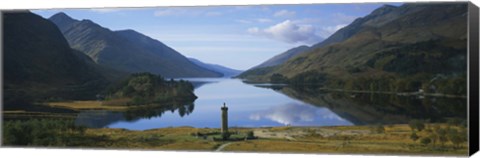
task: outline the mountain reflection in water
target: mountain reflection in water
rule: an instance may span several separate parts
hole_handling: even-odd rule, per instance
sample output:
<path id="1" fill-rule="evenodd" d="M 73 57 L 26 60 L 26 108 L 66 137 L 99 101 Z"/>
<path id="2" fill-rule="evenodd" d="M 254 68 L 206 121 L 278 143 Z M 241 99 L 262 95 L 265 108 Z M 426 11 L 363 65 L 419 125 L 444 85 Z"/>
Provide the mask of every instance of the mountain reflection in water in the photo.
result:
<path id="1" fill-rule="evenodd" d="M 335 113 L 339 116 L 357 125 L 388 124 L 408 123 L 412 119 L 417 119 L 428 120 L 434 122 L 445 122 L 447 118 L 453 118 L 466 119 L 467 115 L 467 106 L 465 98 L 424 97 L 412 96 L 401 96 L 394 94 L 364 93 L 329 92 L 310 87 L 285 87 L 277 90 L 277 91 L 288 96 L 319 107 L 324 107 Z"/>
<path id="2" fill-rule="evenodd" d="M 156 128 L 182 126 L 219 128 L 221 122 L 220 118 L 221 114 L 220 108 L 225 102 L 229 108 L 229 126 L 252 127 L 277 126 L 328 126 L 351 125 L 369 125 L 407 123 L 412 119 L 418 119 L 429 120 L 433 122 L 442 122 L 449 118 L 455 118 L 466 119 L 467 112 L 466 99 L 434 97 L 401 96 L 389 94 L 350 93 L 329 92 L 320 90 L 314 87 L 291 87 L 286 85 L 270 84 L 247 84 L 238 79 L 218 78 L 197 78 L 193 79 L 185 79 L 196 85 L 194 93 L 198 98 L 192 103 L 179 103 L 130 109 L 125 112 L 99 111 L 85 111 L 79 114 L 76 123 L 93 127 L 123 128 L 134 130 L 143 130 Z"/>

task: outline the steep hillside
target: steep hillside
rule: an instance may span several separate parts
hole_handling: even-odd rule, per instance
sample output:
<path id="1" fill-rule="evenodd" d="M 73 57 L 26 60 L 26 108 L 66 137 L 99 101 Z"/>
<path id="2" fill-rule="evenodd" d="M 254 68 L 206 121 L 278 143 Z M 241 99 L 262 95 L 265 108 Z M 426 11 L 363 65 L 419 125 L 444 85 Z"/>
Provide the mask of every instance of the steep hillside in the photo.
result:
<path id="1" fill-rule="evenodd" d="M 307 46 L 300 46 L 288 50 L 285 52 L 275 56 L 257 66 L 253 67 L 252 69 L 258 68 L 269 67 L 278 65 L 282 64 L 289 59 L 306 52 L 311 48 Z"/>
<path id="2" fill-rule="evenodd" d="M 256 80 L 267 81 L 275 74 L 284 76 L 294 83 L 320 84 L 349 89 L 399 91 L 415 91 L 422 88 L 434 92 L 465 94 L 466 78 L 467 15 L 466 17 L 467 7 L 466 3 L 434 3 L 432 4 L 405 4 L 399 7 L 385 6 L 374 11 L 369 15 L 363 18 L 359 18 L 339 32 L 353 28 L 349 38 L 328 44 L 317 44 L 313 50 L 297 56 L 276 67 L 272 67 L 252 78 Z M 328 42 L 330 38 L 322 43 Z M 455 84 L 460 85 L 455 88 Z"/>
<path id="3" fill-rule="evenodd" d="M 82 51 L 93 59 L 96 63 L 113 68 L 117 70 L 129 72 L 148 72 L 161 75 L 167 77 L 218 77 L 222 75 L 220 74 L 200 67 L 192 63 L 185 57 L 171 48 L 156 40 L 132 30 L 112 31 L 97 24 L 89 20 L 83 20 L 79 21 L 74 19 L 63 13 L 59 13 L 48 18 L 58 26 L 72 48 Z"/>
<path id="4" fill-rule="evenodd" d="M 210 70 L 223 74 L 223 77 L 230 77 L 235 76 L 241 73 L 243 71 L 233 69 L 223 66 L 215 64 L 213 64 L 205 63 L 197 59 L 192 58 L 188 58 L 190 61 L 197 65 Z"/>
<path id="5" fill-rule="evenodd" d="M 70 48 L 67 42 L 58 28 L 51 22 L 39 16 L 27 11 L 20 12 L 3 12 L 3 31 L 4 35 L 3 52 L 3 65 L 4 71 L 3 78 L 4 106 L 16 106 L 19 104 L 27 104 L 36 101 L 41 101 L 49 99 L 93 99 L 109 82 L 106 77 L 102 74 L 105 69 L 100 68 L 88 57 L 82 53 Z"/>

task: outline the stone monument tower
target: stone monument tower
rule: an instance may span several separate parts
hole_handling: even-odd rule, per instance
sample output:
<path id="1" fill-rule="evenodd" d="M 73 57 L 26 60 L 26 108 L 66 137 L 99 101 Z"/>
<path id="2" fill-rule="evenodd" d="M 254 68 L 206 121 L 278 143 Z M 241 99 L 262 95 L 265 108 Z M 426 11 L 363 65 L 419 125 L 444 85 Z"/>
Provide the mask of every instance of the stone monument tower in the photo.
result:
<path id="1" fill-rule="evenodd" d="M 227 108 L 225 102 L 222 108 L 221 106 L 222 113 L 221 118 L 222 118 L 221 129 L 221 133 L 222 137 L 224 140 L 228 139 L 229 135 L 228 130 L 228 106 Z"/>

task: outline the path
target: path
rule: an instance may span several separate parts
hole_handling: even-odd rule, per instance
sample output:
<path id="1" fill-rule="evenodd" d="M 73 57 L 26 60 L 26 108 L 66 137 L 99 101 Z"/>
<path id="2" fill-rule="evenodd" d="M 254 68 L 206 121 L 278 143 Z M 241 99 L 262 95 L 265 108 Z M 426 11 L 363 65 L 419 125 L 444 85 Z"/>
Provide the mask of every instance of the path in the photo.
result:
<path id="1" fill-rule="evenodd" d="M 215 151 L 218 152 L 222 150 L 224 150 L 222 149 L 229 145 L 233 143 L 234 142 L 230 142 L 228 143 L 222 144 L 222 145 L 218 147 Z"/>

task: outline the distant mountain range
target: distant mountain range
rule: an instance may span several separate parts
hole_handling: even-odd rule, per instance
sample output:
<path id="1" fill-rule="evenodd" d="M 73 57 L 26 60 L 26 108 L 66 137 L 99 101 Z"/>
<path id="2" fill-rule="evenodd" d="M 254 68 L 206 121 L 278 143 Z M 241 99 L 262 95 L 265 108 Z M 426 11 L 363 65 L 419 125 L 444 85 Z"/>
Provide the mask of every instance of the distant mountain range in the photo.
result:
<path id="1" fill-rule="evenodd" d="M 56 99 L 55 98 L 48 98 L 56 95 L 57 99 L 90 99 L 95 98 L 95 95 L 102 91 L 111 80 L 109 78 L 113 77 L 120 78 L 123 74 L 95 64 L 89 57 L 78 51 L 70 48 L 67 41 L 55 24 L 35 14 L 25 11 L 3 12 L 3 31 L 4 35 L 3 52 L 3 62 L 4 73 L 3 78 L 4 84 L 3 88 L 4 96 L 4 105 L 9 106 L 13 104 L 18 106 L 40 100 Z"/>
<path id="2" fill-rule="evenodd" d="M 466 75 L 467 35 L 467 3 L 460 2 L 458 3 L 406 4 L 399 6 L 386 5 L 375 10 L 371 14 L 357 19 L 347 26 L 339 30 L 325 40 L 302 52 L 297 52 L 287 60 L 276 65 L 261 67 L 256 67 L 242 73 L 239 77 L 253 81 L 269 82 L 273 74 L 302 82 L 315 82 L 341 88 L 377 90 L 388 87 L 412 87 L 408 91 L 417 90 L 421 88 L 432 87 L 437 90 L 441 87 L 456 91 L 465 91 L 453 88 L 446 82 L 454 82 L 463 83 Z"/>
<path id="3" fill-rule="evenodd" d="M 223 66 L 215 64 L 213 64 L 205 63 L 199 60 L 192 58 L 188 58 L 190 61 L 197 65 L 205 68 L 212 71 L 218 72 L 223 74 L 223 77 L 231 77 L 239 75 L 242 71 L 241 70 L 237 70 L 233 69 Z"/>
<path id="4" fill-rule="evenodd" d="M 161 75 L 165 77 L 221 77 L 222 74 L 199 66 L 191 62 L 184 56 L 178 52 L 157 40 L 151 38 L 133 30 L 112 31 L 97 24 L 89 20 L 76 20 L 63 13 L 57 13 L 48 19 L 56 24 L 63 34 L 72 48 L 83 52 L 94 60 L 98 64 L 113 68 L 120 71 L 131 72 L 148 72 Z"/>

